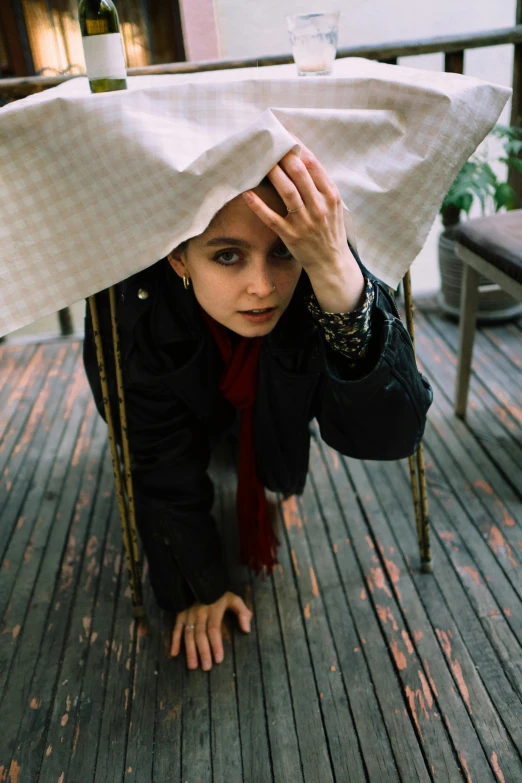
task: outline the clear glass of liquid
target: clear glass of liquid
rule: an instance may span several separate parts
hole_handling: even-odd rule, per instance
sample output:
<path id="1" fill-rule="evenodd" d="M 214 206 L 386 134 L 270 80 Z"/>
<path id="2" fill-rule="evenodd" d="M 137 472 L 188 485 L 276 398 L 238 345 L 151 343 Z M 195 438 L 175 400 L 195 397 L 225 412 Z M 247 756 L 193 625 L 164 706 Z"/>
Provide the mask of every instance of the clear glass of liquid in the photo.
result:
<path id="1" fill-rule="evenodd" d="M 327 75 L 331 74 L 338 43 L 339 11 L 328 13 L 312 13 L 299 15 L 285 16 L 292 46 L 292 52 L 299 76 L 308 76 Z"/>

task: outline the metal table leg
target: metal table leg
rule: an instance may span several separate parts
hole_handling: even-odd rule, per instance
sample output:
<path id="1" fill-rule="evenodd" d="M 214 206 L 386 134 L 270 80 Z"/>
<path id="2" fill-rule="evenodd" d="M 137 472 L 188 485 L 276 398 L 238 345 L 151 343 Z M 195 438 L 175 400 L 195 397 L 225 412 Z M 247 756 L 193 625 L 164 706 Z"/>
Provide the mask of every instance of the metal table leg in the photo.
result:
<path id="1" fill-rule="evenodd" d="M 433 573 L 433 567 L 431 553 L 427 493 L 423 448 L 422 441 L 418 447 L 416 454 L 409 457 L 409 466 L 419 545 L 421 566 L 421 570 L 426 573 Z M 407 327 L 415 350 L 413 306 L 410 271 L 408 270 L 404 276 L 403 282 Z"/>
<path id="2" fill-rule="evenodd" d="M 123 390 L 120 349 L 116 317 L 116 301 L 114 287 L 110 287 L 109 291 L 112 329 L 121 429 L 123 464 L 126 491 L 125 495 L 121 464 L 118 451 L 108 388 L 106 371 L 95 295 L 90 296 L 88 300 L 91 313 L 97 358 L 110 445 L 122 531 L 123 540 L 132 598 L 133 614 L 136 619 L 145 618 L 142 588 L 142 576 L 136 524 L 127 430 L 127 423 Z"/>

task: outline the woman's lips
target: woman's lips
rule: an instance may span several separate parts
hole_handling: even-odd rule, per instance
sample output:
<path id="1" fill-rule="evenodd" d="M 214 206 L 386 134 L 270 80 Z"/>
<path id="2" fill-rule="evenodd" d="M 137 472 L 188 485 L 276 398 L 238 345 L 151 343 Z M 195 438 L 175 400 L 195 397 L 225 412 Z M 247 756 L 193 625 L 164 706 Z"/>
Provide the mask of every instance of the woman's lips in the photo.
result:
<path id="1" fill-rule="evenodd" d="M 272 307 L 273 308 L 256 308 L 252 310 L 246 311 L 239 311 L 239 313 L 253 323 L 262 323 L 270 321 L 274 315 L 276 308 Z"/>

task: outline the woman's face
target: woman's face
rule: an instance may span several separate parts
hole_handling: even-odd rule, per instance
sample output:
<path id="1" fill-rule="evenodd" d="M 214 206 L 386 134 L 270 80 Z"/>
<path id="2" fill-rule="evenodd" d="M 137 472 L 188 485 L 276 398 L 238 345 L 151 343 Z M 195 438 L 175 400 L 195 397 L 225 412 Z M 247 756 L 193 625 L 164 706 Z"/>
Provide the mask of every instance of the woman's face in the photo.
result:
<path id="1" fill-rule="evenodd" d="M 250 209 L 240 195 L 226 204 L 201 235 L 190 239 L 185 249 L 175 255 L 169 254 L 169 262 L 179 276 L 189 276 L 197 300 L 203 309 L 218 322 L 242 336 L 255 337 L 266 335 L 272 330 L 290 302 L 301 273 L 301 267 L 288 252 L 276 233 L 266 226 Z M 277 192 L 272 187 L 260 186 L 254 190 L 273 210 L 284 216 L 287 211 Z"/>

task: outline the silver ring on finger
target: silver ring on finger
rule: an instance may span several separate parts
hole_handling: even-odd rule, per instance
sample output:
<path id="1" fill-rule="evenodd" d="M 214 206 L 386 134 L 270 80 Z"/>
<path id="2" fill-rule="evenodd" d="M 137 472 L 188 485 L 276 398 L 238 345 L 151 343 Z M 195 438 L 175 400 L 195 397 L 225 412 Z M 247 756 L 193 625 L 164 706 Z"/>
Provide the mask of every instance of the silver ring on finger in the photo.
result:
<path id="1" fill-rule="evenodd" d="M 195 624 L 189 624 L 191 625 L 186 625 L 184 626 L 184 630 L 189 629 L 193 629 L 195 628 Z"/>
<path id="2" fill-rule="evenodd" d="M 304 206 L 304 202 L 302 201 L 300 205 L 295 209 L 288 209 L 287 207 L 287 214 L 293 214 L 299 211 Z"/>

